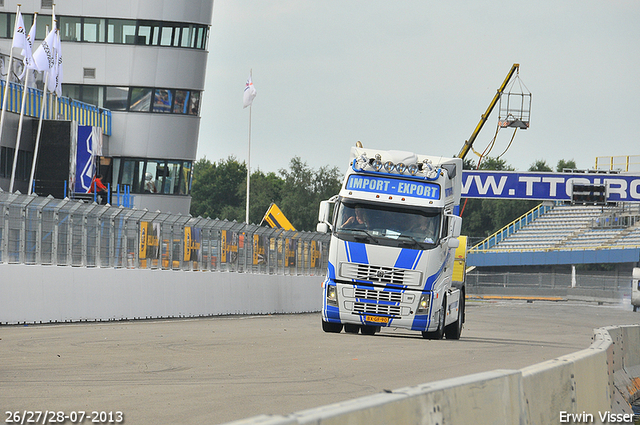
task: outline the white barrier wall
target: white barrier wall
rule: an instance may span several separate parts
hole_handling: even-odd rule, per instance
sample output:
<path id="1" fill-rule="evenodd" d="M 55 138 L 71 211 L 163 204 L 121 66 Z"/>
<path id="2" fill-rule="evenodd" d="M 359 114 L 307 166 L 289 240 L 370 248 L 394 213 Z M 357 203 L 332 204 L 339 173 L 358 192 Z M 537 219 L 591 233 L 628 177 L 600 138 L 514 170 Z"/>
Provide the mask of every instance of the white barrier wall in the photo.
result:
<path id="1" fill-rule="evenodd" d="M 312 312 L 320 310 L 322 300 L 320 296 L 322 276 L 293 276 L 215 272 L 194 272 L 139 269 L 117 269 L 51 266 L 34 266 L 19 264 L 0 264 L 0 324 L 63 322 L 152 318 L 190 317 L 235 314 L 259 314 Z"/>
<path id="2" fill-rule="evenodd" d="M 229 423 L 229 425 L 326 425 L 359 424 L 373 425 L 436 424 L 487 424 L 505 425 L 520 424 L 543 425 L 561 423 L 633 423 L 633 415 L 629 403 L 640 396 L 640 325 L 596 329 L 594 333 L 594 342 L 588 349 L 519 370 L 498 370 L 410 387 L 303 411 L 285 416 L 273 416 L 263 415 Z"/>

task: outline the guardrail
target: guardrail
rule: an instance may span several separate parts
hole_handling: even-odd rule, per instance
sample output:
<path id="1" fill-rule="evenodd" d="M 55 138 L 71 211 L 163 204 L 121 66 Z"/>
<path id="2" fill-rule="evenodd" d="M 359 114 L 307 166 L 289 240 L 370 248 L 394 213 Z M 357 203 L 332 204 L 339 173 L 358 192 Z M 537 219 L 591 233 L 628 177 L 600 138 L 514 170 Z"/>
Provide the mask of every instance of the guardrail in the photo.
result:
<path id="1" fill-rule="evenodd" d="M 264 425 L 359 424 L 375 425 L 434 424 L 505 424 L 604 423 L 632 423 L 634 415 L 630 404 L 640 396 L 640 325 L 595 329 L 592 346 L 584 350 L 518 370 L 498 370 L 398 389 L 392 391 L 307 410 L 284 416 L 264 415 L 228 423 L 235 425 L 259 424 Z"/>
<path id="2" fill-rule="evenodd" d="M 105 135 L 111 135 L 112 125 L 112 115 L 110 110 L 101 108 L 65 97 L 58 98 L 47 92 L 46 102 L 49 102 L 45 112 L 44 119 L 50 120 L 52 119 L 71 120 L 76 121 L 81 125 L 88 125 L 100 127 Z M 39 118 L 41 109 L 43 102 L 43 90 L 28 87 L 24 114 L 30 117 Z M 24 88 L 22 85 L 13 82 L 9 82 L 9 86 L 7 104 L 7 110 L 19 114 L 21 109 L 21 105 Z M 0 104 L 2 104 L 4 95 L 5 80 L 0 80 Z"/>
<path id="3" fill-rule="evenodd" d="M 0 264 L 65 265 L 79 267 L 124 268 L 199 271 L 227 271 L 249 273 L 292 275 L 323 275 L 327 267 L 328 235 L 314 232 L 286 231 L 229 221 L 101 205 L 74 200 L 16 194 L 0 191 Z"/>

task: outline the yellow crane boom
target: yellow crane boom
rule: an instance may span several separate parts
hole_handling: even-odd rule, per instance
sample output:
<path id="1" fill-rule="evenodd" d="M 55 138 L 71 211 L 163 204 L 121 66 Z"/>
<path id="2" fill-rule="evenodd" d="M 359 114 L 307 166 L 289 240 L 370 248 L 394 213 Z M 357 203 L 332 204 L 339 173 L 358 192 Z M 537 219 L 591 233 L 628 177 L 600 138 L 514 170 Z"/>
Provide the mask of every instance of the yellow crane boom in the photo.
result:
<path id="1" fill-rule="evenodd" d="M 498 102 L 501 95 L 514 74 L 519 68 L 519 64 L 515 63 L 512 67 L 507 75 L 507 76 L 489 105 L 485 113 L 481 117 L 480 121 L 477 125 L 470 138 L 466 141 L 457 157 L 463 159 L 465 158 L 472 146 L 480 131 Z"/>

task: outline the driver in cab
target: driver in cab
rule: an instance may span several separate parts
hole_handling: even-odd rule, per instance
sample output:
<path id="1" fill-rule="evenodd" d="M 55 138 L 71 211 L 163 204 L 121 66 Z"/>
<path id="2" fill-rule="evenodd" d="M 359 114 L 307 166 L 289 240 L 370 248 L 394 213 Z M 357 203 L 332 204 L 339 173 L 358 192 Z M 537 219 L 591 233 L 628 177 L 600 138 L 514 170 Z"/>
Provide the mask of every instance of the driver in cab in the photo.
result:
<path id="1" fill-rule="evenodd" d="M 369 228 L 367 218 L 364 209 L 359 207 L 355 207 L 355 215 L 350 217 L 343 223 L 343 227 L 346 228 L 361 229 L 365 229 Z"/>

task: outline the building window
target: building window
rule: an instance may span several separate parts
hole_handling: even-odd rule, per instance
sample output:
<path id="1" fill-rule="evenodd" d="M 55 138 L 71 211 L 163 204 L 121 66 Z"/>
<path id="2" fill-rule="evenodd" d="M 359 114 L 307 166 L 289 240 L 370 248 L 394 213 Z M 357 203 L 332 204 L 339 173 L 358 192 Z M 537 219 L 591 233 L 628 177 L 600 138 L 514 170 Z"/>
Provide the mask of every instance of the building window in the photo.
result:
<path id="1" fill-rule="evenodd" d="M 140 193 L 140 182 L 144 181 L 142 172 L 144 168 L 145 160 L 126 159 L 121 162 L 121 172 L 117 174 L 120 178 L 118 184 L 129 186 L 132 193 Z"/>
<path id="2" fill-rule="evenodd" d="M 183 114 L 187 114 L 188 108 L 189 91 L 183 90 L 175 90 L 175 99 L 173 107 L 173 113 Z"/>
<path id="3" fill-rule="evenodd" d="M 63 96 L 89 104 L 115 111 L 168 113 L 198 116 L 201 92 L 177 89 L 155 88 L 135 88 L 111 86 L 63 84 L 62 91 Z M 96 71 L 91 68 L 84 71 Z M 84 76 L 89 79 L 89 74 Z M 153 95 L 153 103 L 151 101 Z"/>
<path id="4" fill-rule="evenodd" d="M 130 193 L 153 194 L 182 195 L 188 195 L 190 190 L 192 161 L 152 159 L 114 158 L 113 162 L 114 166 L 113 174 L 114 178 L 113 184 L 125 185 L 130 186 Z"/>
<path id="5" fill-rule="evenodd" d="M 172 112 L 173 92 L 174 91 L 165 89 L 156 89 L 154 99 L 153 112 L 168 113 Z"/>
<path id="6" fill-rule="evenodd" d="M 107 22 L 107 43 L 124 44 L 134 44 L 135 40 L 136 24 L 136 20 L 110 19 Z"/>
<path id="7" fill-rule="evenodd" d="M 155 161 L 153 160 L 149 160 L 146 165 L 146 169 L 144 177 L 144 193 L 163 193 L 163 186 L 165 182 L 166 172 L 166 165 L 164 160 Z"/>
<path id="8" fill-rule="evenodd" d="M 180 192 L 180 179 L 181 175 L 180 173 L 181 161 L 167 161 L 167 176 L 164 189 L 164 194 L 176 194 Z"/>
<path id="9" fill-rule="evenodd" d="M 106 26 L 105 19 L 89 18 L 83 18 L 83 36 L 82 40 L 86 42 L 105 42 L 105 28 Z"/>
<path id="10" fill-rule="evenodd" d="M 163 26 L 161 30 L 160 45 L 163 46 L 171 46 L 172 44 L 173 35 L 174 29 L 172 26 Z"/>
<path id="11" fill-rule="evenodd" d="M 196 117 L 199 113 L 200 99 L 200 92 L 199 92 L 193 91 L 195 92 L 191 92 L 190 100 L 189 105 L 190 103 L 190 108 L 188 112 L 191 115 L 196 115 Z"/>
<path id="12" fill-rule="evenodd" d="M 179 187 L 179 194 L 184 195 L 188 194 L 190 191 L 191 185 L 192 167 L 192 163 L 189 161 L 183 161 L 182 166 L 181 173 L 181 177 Z"/>
<path id="13" fill-rule="evenodd" d="M 82 22 L 80 17 L 71 17 L 65 16 L 60 18 L 60 35 L 61 41 L 78 41 L 82 40 Z"/>
<path id="14" fill-rule="evenodd" d="M 101 43 L 151 45 L 156 46 L 206 49 L 206 42 L 209 29 L 209 25 L 176 23 L 156 21 L 141 21 L 121 19 L 109 19 L 73 16 L 58 16 L 61 41 Z M 1 12 L 0 17 L 0 38 L 12 38 L 15 19 L 15 13 Z M 37 26 L 36 39 L 41 40 L 46 37 L 46 26 L 51 27 L 51 15 L 40 15 Z M 33 21 L 33 14 L 23 14 L 25 25 L 29 29 Z"/>
<path id="15" fill-rule="evenodd" d="M 148 88 L 133 88 L 130 90 L 131 98 L 129 104 L 129 111 L 135 111 L 146 112 L 150 111 L 152 90 Z"/>
<path id="16" fill-rule="evenodd" d="M 112 111 L 126 111 L 128 104 L 128 95 L 129 91 L 128 87 L 105 87 L 105 96 L 104 107 Z"/>
<path id="17" fill-rule="evenodd" d="M 62 88 L 62 92 L 63 96 L 68 97 L 68 98 L 77 100 L 82 101 L 81 94 L 81 87 L 83 87 L 79 85 L 67 84 L 63 84 Z"/>
<path id="18" fill-rule="evenodd" d="M 95 105 L 103 108 L 103 97 L 104 97 L 103 93 L 104 87 L 97 86 L 86 85 L 82 87 L 82 101 L 91 105 Z"/>

